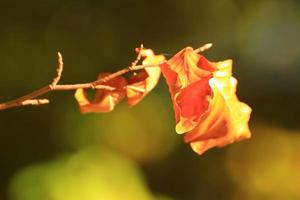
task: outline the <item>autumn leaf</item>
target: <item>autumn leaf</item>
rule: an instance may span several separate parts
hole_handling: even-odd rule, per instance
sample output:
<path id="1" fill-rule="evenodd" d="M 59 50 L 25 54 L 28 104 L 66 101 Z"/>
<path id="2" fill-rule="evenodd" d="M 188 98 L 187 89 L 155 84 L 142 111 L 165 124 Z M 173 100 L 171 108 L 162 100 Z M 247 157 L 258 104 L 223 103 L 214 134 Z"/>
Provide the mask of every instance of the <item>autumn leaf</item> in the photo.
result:
<path id="1" fill-rule="evenodd" d="M 100 113 L 105 112 L 109 112 L 113 110 L 114 108 L 126 95 L 124 88 L 126 86 L 127 82 L 124 77 L 119 76 L 112 79 L 102 84 L 105 85 L 110 86 L 114 88 L 115 89 L 111 91 L 103 89 L 97 89 L 96 92 L 95 96 L 93 100 L 89 100 L 89 99 L 85 90 L 83 89 L 77 89 L 75 93 L 75 97 L 79 105 L 81 113 L 100 112 Z M 100 79 L 110 74 L 106 73 L 101 73 L 98 77 L 98 79 Z"/>
<path id="2" fill-rule="evenodd" d="M 165 63 L 161 65 L 161 69 L 164 76 L 168 85 L 172 100 L 175 113 L 176 123 L 176 133 L 184 133 L 193 129 L 197 126 L 202 115 L 208 109 L 209 101 L 212 95 L 211 89 L 209 86 L 208 81 L 213 75 L 214 66 L 204 57 L 194 52 L 194 51 L 190 46 L 182 50 L 169 60 Z"/>
<path id="3" fill-rule="evenodd" d="M 155 55 L 151 49 L 146 49 L 142 48 L 138 49 L 139 56 L 143 58 L 143 62 L 142 63 L 145 68 L 139 71 L 132 76 L 127 80 L 121 76 L 116 77 L 102 84 L 113 88 L 113 90 L 109 90 L 99 89 L 96 91 L 95 98 L 91 101 L 88 97 L 86 92 L 84 89 L 80 89 L 76 90 L 75 97 L 80 107 L 81 113 L 98 112 L 108 112 L 112 111 L 117 104 L 125 97 L 127 97 L 127 102 L 129 106 L 134 106 L 146 96 L 157 84 L 160 77 L 161 72 L 159 64 L 165 61 L 165 57 L 161 55 Z M 107 73 L 103 73 L 99 75 L 98 80 L 110 74 Z M 134 67 L 139 59 L 133 64 L 133 68 Z"/>
<path id="4" fill-rule="evenodd" d="M 179 133 L 185 133 L 184 138 L 185 142 L 190 143 L 193 150 L 199 154 L 203 154 L 207 150 L 216 146 L 221 147 L 236 141 L 251 137 L 248 126 L 248 122 L 250 117 L 251 108 L 245 104 L 239 101 L 236 95 L 236 87 L 237 83 L 236 79 L 231 76 L 232 65 L 232 61 L 228 60 L 216 63 L 210 62 L 201 55 L 197 54 L 192 48 L 189 47 L 184 49 L 177 54 L 166 63 L 161 66 L 163 75 L 166 79 L 170 91 L 176 118 L 176 131 Z"/>
<path id="5" fill-rule="evenodd" d="M 136 73 L 127 80 L 128 84 L 126 88 L 127 100 L 128 98 L 127 102 L 129 106 L 133 106 L 135 105 L 143 99 L 157 84 L 159 80 L 161 72 L 159 65 L 160 64 L 166 59 L 163 55 L 155 55 L 151 49 L 140 49 L 141 56 L 145 58 L 142 63 L 143 65 L 147 66 L 151 65 L 151 67 L 145 67 L 147 68 L 141 70 L 137 73 Z"/>
<path id="6" fill-rule="evenodd" d="M 186 134 L 185 135 L 185 141 L 191 143 L 192 148 L 198 153 L 201 154 L 206 151 L 206 150 L 215 146 L 221 147 L 236 141 L 250 138 L 251 136 L 248 126 L 248 122 L 250 117 L 251 109 L 248 105 L 239 101 L 236 95 L 237 80 L 231 76 L 232 60 L 226 60 L 226 61 L 215 63 L 217 70 L 214 74 L 214 78 L 210 79 L 209 83 L 213 91 L 214 96 L 211 102 L 208 112 L 203 116 L 201 121 L 197 127 L 192 131 Z"/>

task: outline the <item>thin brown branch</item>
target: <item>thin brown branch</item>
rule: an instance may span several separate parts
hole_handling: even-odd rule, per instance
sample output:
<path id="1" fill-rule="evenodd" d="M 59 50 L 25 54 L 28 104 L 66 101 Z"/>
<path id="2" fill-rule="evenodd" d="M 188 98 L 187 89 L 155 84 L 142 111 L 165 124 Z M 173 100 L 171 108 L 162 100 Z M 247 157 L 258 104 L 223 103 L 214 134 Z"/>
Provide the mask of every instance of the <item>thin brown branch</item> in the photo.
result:
<path id="1" fill-rule="evenodd" d="M 132 63 L 134 65 L 125 68 L 109 75 L 101 79 L 91 82 L 87 83 L 75 84 L 56 84 L 59 82 L 62 75 L 63 67 L 63 62 L 62 55 L 58 52 L 58 60 L 57 73 L 51 84 L 41 88 L 33 92 L 16 99 L 6 102 L 0 104 L 0 110 L 3 110 L 15 107 L 26 105 L 40 105 L 49 103 L 49 99 L 36 99 L 38 97 L 51 91 L 55 91 L 74 90 L 82 88 L 85 89 L 95 89 L 114 90 L 115 88 L 102 84 L 114 78 L 124 74 L 130 71 L 138 70 L 143 69 L 147 67 L 157 67 L 157 65 L 135 65 L 140 59 L 140 55 L 137 56 L 137 60 Z"/>
<path id="2" fill-rule="evenodd" d="M 16 101 L 16 100 L 1 104 L 0 105 L 0 110 L 2 110 L 11 108 L 20 106 L 31 105 L 37 105 L 48 104 L 50 101 L 47 99 L 27 99 L 29 100 L 20 101 Z"/>
<path id="3" fill-rule="evenodd" d="M 98 85 L 106 82 L 121 75 L 125 74 L 131 71 L 135 71 L 150 67 L 156 67 L 161 64 L 163 64 L 163 62 L 155 65 L 142 65 L 130 66 L 116 72 L 112 74 L 106 76 L 100 79 L 93 82 L 92 83 L 94 86 L 95 87 Z"/>
<path id="4" fill-rule="evenodd" d="M 52 91 L 67 90 L 75 90 L 80 88 L 83 89 L 100 89 L 112 91 L 116 89 L 115 88 L 110 86 L 104 85 L 97 85 L 95 86 L 91 83 L 84 83 L 80 84 L 76 84 L 62 85 L 50 85 Z"/>

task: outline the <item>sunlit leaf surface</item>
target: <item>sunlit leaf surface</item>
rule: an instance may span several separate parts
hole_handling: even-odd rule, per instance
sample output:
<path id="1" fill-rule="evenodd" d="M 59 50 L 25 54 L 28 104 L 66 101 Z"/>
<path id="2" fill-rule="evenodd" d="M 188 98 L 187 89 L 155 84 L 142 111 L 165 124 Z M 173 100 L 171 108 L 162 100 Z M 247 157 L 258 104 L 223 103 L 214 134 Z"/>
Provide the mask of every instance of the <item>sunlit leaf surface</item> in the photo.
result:
<path id="1" fill-rule="evenodd" d="M 125 96 L 126 95 L 124 89 L 127 83 L 125 79 L 123 77 L 119 76 L 103 84 L 106 85 L 116 89 L 115 90 L 111 91 L 103 89 L 98 89 L 93 100 L 89 100 L 87 93 L 84 89 L 77 89 L 75 93 L 75 97 L 79 105 L 81 113 L 98 112 L 108 112 L 112 111 L 115 107 Z M 108 75 L 108 73 L 103 73 L 98 76 L 99 80 L 100 79 Z"/>
<path id="2" fill-rule="evenodd" d="M 236 92 L 236 87 L 237 83 L 236 79 L 232 77 L 232 61 L 228 60 L 221 62 L 214 63 L 207 60 L 202 55 L 198 54 L 191 48 L 187 47 L 178 53 L 165 64 L 162 65 L 162 71 L 168 84 L 173 104 L 177 124 L 175 129 L 179 133 L 185 133 L 184 138 L 185 142 L 190 143 L 194 151 L 200 154 L 211 148 L 216 146 L 221 147 L 236 141 L 249 138 L 250 134 L 248 123 L 250 116 L 251 108 L 237 99 Z"/>
<path id="3" fill-rule="evenodd" d="M 165 57 L 161 55 L 155 55 L 151 49 L 142 49 L 141 52 L 142 57 L 146 57 L 145 58 L 142 63 L 144 65 L 153 65 L 150 67 L 148 67 L 135 74 L 128 79 L 128 84 L 126 88 L 128 105 L 133 106 L 137 104 L 140 101 L 153 89 L 154 89 L 158 82 L 160 77 L 161 71 L 159 65 L 161 63 L 165 60 Z M 154 66 L 157 65 L 156 67 Z"/>

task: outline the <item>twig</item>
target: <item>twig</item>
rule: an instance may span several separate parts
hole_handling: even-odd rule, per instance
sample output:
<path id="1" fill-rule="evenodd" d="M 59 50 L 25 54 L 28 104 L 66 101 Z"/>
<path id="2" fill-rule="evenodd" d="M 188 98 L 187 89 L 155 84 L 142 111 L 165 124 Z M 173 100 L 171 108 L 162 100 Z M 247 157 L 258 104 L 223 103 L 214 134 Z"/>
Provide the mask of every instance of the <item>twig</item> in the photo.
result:
<path id="1" fill-rule="evenodd" d="M 115 88 L 105 85 L 100 85 L 114 78 L 124 74 L 130 71 L 138 70 L 143 69 L 147 67 L 157 67 L 157 65 L 136 65 L 140 58 L 139 54 L 136 61 L 133 62 L 134 66 L 130 66 L 109 75 L 101 79 L 91 82 L 87 83 L 73 84 L 58 84 L 62 75 L 63 67 L 63 62 L 62 55 L 58 52 L 58 60 L 57 73 L 51 84 L 41 88 L 33 92 L 19 98 L 6 102 L 0 104 L 0 110 L 3 110 L 15 107 L 27 105 L 39 105 L 46 104 L 50 102 L 48 99 L 35 99 L 38 97 L 51 91 L 55 91 L 74 90 L 82 88 L 85 89 L 95 89 L 114 90 Z"/>
<path id="2" fill-rule="evenodd" d="M 194 50 L 195 53 L 199 53 L 209 49 L 214 45 L 212 43 L 208 43 Z"/>
<path id="3" fill-rule="evenodd" d="M 139 70 L 150 67 L 156 67 L 161 64 L 167 61 L 164 61 L 155 65 L 136 65 L 140 60 L 142 56 L 143 45 L 141 45 L 139 49 L 135 49 L 138 53 L 136 60 L 132 62 L 132 65 L 123 69 L 92 82 L 87 83 L 73 84 L 58 84 L 61 78 L 63 70 L 63 60 L 62 56 L 58 51 L 58 64 L 56 70 L 56 75 L 51 84 L 41 88 L 33 92 L 16 99 L 6 102 L 0 104 L 0 110 L 3 110 L 15 107 L 27 105 L 39 105 L 46 104 L 50 102 L 48 99 L 38 99 L 38 97 L 51 91 L 74 90 L 82 88 L 85 89 L 101 89 L 113 91 L 115 88 L 105 85 L 101 85 L 104 83 L 119 76 L 129 72 Z M 210 42 L 194 50 L 194 52 L 199 53 L 209 49 L 212 45 Z"/>
<path id="4" fill-rule="evenodd" d="M 140 48 L 136 48 L 135 50 L 138 54 L 136 60 L 132 62 L 131 66 L 136 66 L 137 64 L 140 60 L 142 56 L 142 51 L 144 47 L 142 43 L 140 46 Z"/>
<path id="5" fill-rule="evenodd" d="M 48 104 L 49 102 L 49 100 L 47 99 L 29 99 L 31 100 L 26 100 L 22 102 L 22 105 L 37 105 Z"/>
<path id="6" fill-rule="evenodd" d="M 91 83 L 94 86 L 92 87 L 96 87 L 98 85 L 106 82 L 121 75 L 125 74 L 131 71 L 135 71 L 150 67 L 156 67 L 161 64 L 163 64 L 164 63 L 159 63 L 155 65 L 142 65 L 130 66 L 116 72 L 112 74 L 106 76 L 102 78 Z"/>
<path id="7" fill-rule="evenodd" d="M 57 85 L 57 84 L 60 80 L 62 75 L 63 67 L 63 61 L 62 56 L 60 52 L 58 52 L 58 63 L 57 72 L 57 76 L 53 79 L 52 84 L 53 85 Z"/>

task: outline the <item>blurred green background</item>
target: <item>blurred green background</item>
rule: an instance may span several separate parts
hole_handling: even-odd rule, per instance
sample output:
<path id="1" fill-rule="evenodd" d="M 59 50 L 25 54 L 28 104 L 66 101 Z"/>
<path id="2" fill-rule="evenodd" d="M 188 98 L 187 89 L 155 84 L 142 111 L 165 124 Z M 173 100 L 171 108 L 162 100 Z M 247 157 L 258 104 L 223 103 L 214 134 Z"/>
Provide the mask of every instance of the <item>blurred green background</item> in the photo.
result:
<path id="1" fill-rule="evenodd" d="M 0 199 L 25 200 L 113 200 L 117 199 L 132 200 L 185 200 L 214 199 L 238 200 L 283 199 L 300 199 L 300 38 L 300 2 L 295 0 L 220 0 L 216 1 L 186 0 L 137 0 L 116 1 L 108 0 L 30 0 L 26 1 L 0 0 L 0 80 L 1 102 L 15 98 L 47 84 L 51 81 L 55 73 L 57 51 L 62 51 L 65 66 L 61 83 L 75 83 L 93 81 L 99 72 L 114 71 L 130 64 L 135 57 L 134 49 L 142 43 L 156 52 L 171 55 L 187 46 L 197 47 L 208 42 L 214 43 L 214 48 L 204 53 L 210 60 L 216 61 L 230 58 L 234 59 L 234 76 L 239 80 L 238 95 L 241 100 L 248 103 L 253 109 L 250 125 L 253 136 L 251 140 L 240 142 L 221 149 L 213 149 L 201 156 L 196 155 L 182 140 L 182 136 L 175 134 L 173 112 L 167 88 L 164 81 L 137 106 L 130 109 L 124 104 L 119 105 L 113 113 L 80 115 L 72 92 L 55 92 L 45 95 L 52 102 L 45 106 L 16 108 L 0 112 Z"/>

